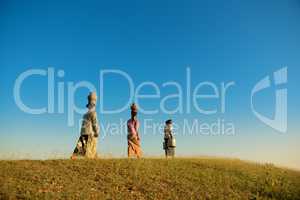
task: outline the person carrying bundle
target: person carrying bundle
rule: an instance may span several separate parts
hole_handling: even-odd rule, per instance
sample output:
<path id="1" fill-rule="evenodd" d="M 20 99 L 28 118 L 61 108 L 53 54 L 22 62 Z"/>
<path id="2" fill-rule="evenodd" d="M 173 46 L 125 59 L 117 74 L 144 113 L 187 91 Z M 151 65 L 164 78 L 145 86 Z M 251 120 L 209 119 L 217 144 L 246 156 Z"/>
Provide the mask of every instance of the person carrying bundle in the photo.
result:
<path id="1" fill-rule="evenodd" d="M 139 122 L 137 118 L 138 109 L 136 104 L 134 102 L 131 106 L 131 117 L 127 122 L 128 133 L 127 137 L 128 143 L 128 156 L 129 158 L 133 156 L 139 158 L 141 157 L 142 153 L 140 142 L 139 127 L 140 126 Z"/>
<path id="2" fill-rule="evenodd" d="M 171 157 L 173 158 L 175 155 L 176 142 L 175 138 L 173 134 L 173 129 L 172 120 L 170 119 L 165 122 L 165 125 L 166 123 L 164 130 L 164 140 L 163 147 L 165 151 L 165 154 L 166 158 Z"/>
<path id="3" fill-rule="evenodd" d="M 88 109 L 88 111 L 83 117 L 82 125 L 81 130 L 81 134 L 76 146 L 76 147 L 71 157 L 71 159 L 76 159 L 77 157 L 92 158 L 96 158 L 97 156 L 97 141 L 99 134 L 99 127 L 97 117 L 96 108 L 95 110 L 96 106 L 97 97 L 95 92 L 91 92 L 88 96 L 88 103 L 86 106 Z"/>

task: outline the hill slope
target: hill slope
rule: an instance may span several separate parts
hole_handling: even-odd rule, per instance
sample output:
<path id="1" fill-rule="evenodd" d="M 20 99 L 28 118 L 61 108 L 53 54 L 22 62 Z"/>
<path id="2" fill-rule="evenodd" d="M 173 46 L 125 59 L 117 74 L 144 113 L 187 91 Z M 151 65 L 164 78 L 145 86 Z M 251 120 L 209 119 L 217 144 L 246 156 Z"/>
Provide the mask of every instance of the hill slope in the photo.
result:
<path id="1" fill-rule="evenodd" d="M 172 160 L 158 159 L 126 160 L 128 159 L 80 160 L 18 161 L 0 161 L 0 199 L 164 199 L 243 199 L 300 199 L 300 172 L 275 167 L 272 165 L 261 165 L 235 160 L 202 158 L 200 159 L 176 159 Z"/>

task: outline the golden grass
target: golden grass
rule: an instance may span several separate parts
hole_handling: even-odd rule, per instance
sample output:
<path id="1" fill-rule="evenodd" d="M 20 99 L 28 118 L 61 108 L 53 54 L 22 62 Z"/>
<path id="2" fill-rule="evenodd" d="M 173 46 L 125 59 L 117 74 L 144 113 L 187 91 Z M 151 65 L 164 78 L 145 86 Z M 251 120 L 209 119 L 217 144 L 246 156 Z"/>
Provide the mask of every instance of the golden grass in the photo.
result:
<path id="1" fill-rule="evenodd" d="M 88 160 L 58 160 L 36 161 L 25 160 L 23 161 L 0 161 L 0 199 L 160 199 L 164 200 L 171 199 L 177 199 L 181 200 L 188 199 L 293 199 L 300 199 L 300 172 L 276 167 L 269 164 L 262 165 L 233 159 L 228 159 L 206 158 L 202 158 L 154 159 L 143 159 L 139 160 L 131 159 L 110 159 Z"/>

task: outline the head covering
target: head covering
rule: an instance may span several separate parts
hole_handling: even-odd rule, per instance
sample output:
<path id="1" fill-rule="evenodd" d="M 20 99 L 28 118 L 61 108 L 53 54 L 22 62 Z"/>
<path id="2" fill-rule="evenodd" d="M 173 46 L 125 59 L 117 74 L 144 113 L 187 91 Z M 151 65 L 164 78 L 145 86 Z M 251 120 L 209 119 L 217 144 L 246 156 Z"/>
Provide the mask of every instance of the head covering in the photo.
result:
<path id="1" fill-rule="evenodd" d="M 165 122 L 167 124 L 172 124 L 172 119 L 170 119 Z"/>
<path id="2" fill-rule="evenodd" d="M 95 106 L 96 105 L 97 97 L 96 93 L 94 92 L 90 92 L 88 96 L 88 105 L 87 103 L 86 107 L 92 106 Z"/>
<path id="3" fill-rule="evenodd" d="M 136 104 L 134 103 L 133 103 L 130 108 L 131 108 L 131 112 L 137 113 L 138 112 L 138 108 Z"/>

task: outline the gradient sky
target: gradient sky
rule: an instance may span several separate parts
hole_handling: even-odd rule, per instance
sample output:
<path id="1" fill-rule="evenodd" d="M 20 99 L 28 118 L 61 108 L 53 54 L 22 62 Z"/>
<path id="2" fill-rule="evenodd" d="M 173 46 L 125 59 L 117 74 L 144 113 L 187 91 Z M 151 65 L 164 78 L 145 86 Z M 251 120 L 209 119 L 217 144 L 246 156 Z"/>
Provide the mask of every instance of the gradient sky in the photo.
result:
<path id="1" fill-rule="evenodd" d="M 218 113 L 211 115 L 203 115 L 192 108 L 190 113 L 169 115 L 161 112 L 153 115 L 138 115 L 142 124 L 145 119 L 151 119 L 160 124 L 170 117 L 181 126 L 184 119 L 192 122 L 195 118 L 204 123 L 213 123 L 220 118 L 227 122 L 233 123 L 235 127 L 235 136 L 223 136 L 183 135 L 180 128 L 177 133 L 177 154 L 183 156 L 196 156 L 200 155 L 234 157 L 248 160 L 268 162 L 300 169 L 299 96 L 298 90 L 300 70 L 300 0 L 265 0 L 239 1 L 235 0 L 223 1 L 64 1 L 34 1 L 0 0 L 0 93 L 1 97 L 0 128 L 0 155 L 1 159 L 14 158 L 41 158 L 66 157 L 71 154 L 78 138 L 80 114 L 75 115 L 75 125 L 70 127 L 67 123 L 67 83 L 72 82 L 88 81 L 94 84 L 99 94 L 99 79 L 100 71 L 106 69 L 115 69 L 124 71 L 131 77 L 136 86 L 146 81 L 153 81 L 159 86 L 162 97 L 175 92 L 174 88 L 163 88 L 162 84 L 169 81 L 177 81 L 186 90 L 186 68 L 191 68 L 192 89 L 200 82 L 209 81 L 219 86 L 223 82 L 235 81 L 235 85 L 228 92 L 226 99 L 226 112 L 222 114 L 218 106 L 221 100 L 201 102 L 205 108 L 218 108 Z M 288 67 L 288 132 L 280 133 L 260 122 L 251 111 L 250 102 L 251 90 L 258 81 L 284 67 Z M 16 79 L 23 72 L 29 69 L 46 69 L 53 67 L 56 73 L 62 69 L 65 73 L 63 78 L 55 76 L 55 114 L 30 115 L 21 111 L 14 101 L 13 90 Z M 128 83 L 123 77 L 112 75 L 105 78 L 104 95 L 99 98 L 105 109 L 121 107 L 128 99 Z M 35 76 L 23 82 L 21 93 L 22 100 L 31 107 L 39 107 L 47 105 L 47 77 Z M 103 136 L 103 132 L 99 141 L 98 152 L 104 156 L 126 156 L 126 134 Z M 141 131 L 143 152 L 149 156 L 162 156 L 162 133 L 145 133 Z M 271 117 L 274 113 L 275 101 L 275 87 L 271 87 L 260 94 L 254 102 L 257 110 Z M 101 124 L 106 125 L 129 119 L 129 110 L 116 114 L 102 114 L 98 108 L 98 116 Z M 58 81 L 64 83 L 64 113 L 58 113 L 57 86 Z M 75 96 L 75 102 L 78 107 L 84 108 L 88 89 L 79 89 Z M 138 102 L 145 109 L 152 109 L 158 107 L 161 99 L 148 100 Z M 144 89 L 143 94 L 153 94 L 153 87 Z M 171 100 L 168 104 L 169 108 L 175 108 L 178 102 Z M 185 95 L 183 101 L 188 101 Z"/>

